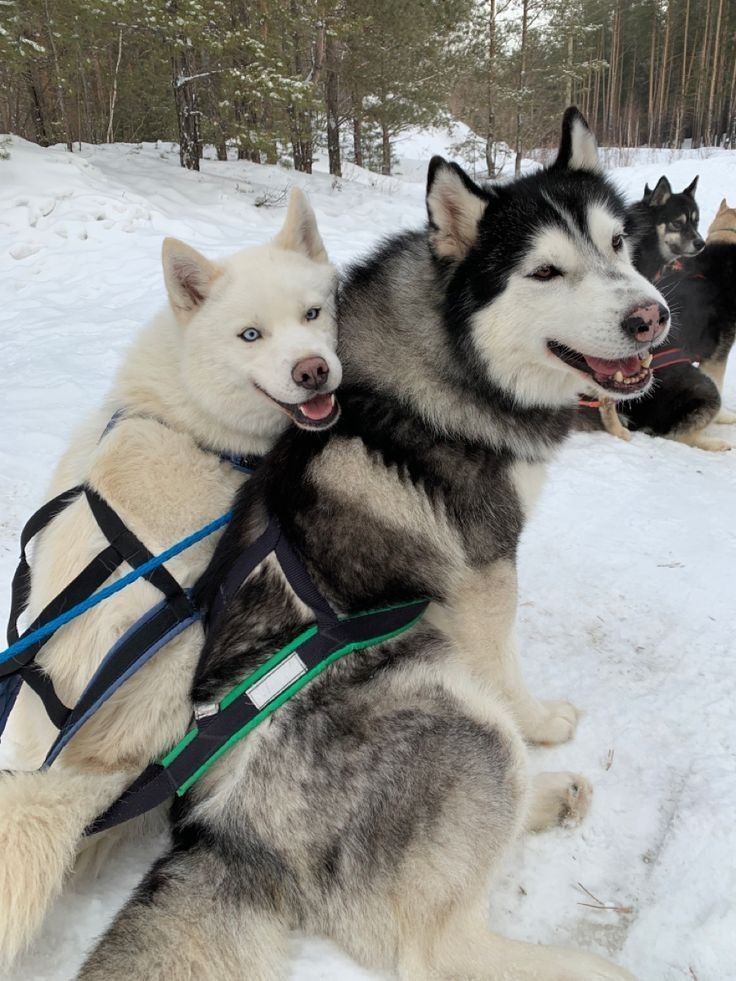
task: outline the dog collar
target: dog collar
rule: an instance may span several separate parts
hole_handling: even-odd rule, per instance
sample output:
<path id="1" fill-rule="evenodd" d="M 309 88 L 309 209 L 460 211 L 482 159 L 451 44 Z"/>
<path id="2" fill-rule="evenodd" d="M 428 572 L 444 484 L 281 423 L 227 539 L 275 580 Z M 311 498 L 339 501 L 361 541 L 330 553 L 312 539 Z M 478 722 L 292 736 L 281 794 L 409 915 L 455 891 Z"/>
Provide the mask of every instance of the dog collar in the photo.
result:
<path id="1" fill-rule="evenodd" d="M 221 462 L 229 464 L 234 470 L 250 475 L 254 473 L 264 457 L 257 455 L 244 455 L 227 451 L 223 452 L 213 449 L 195 440 L 197 447 L 204 452 L 218 456 Z M 101 436 L 100 441 L 124 418 L 128 419 L 139 418 L 152 420 L 173 431 L 180 432 L 156 415 L 149 413 L 126 414 L 125 409 L 121 408 L 115 411 L 108 422 Z"/>

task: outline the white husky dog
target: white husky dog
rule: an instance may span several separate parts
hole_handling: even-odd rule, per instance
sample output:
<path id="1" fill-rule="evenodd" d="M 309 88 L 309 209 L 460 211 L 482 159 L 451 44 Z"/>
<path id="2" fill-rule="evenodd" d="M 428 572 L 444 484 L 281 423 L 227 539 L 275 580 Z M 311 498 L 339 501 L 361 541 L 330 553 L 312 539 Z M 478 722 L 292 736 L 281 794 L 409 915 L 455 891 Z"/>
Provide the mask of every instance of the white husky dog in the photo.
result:
<path id="1" fill-rule="evenodd" d="M 157 554 L 226 511 L 244 477 L 220 455 L 263 455 L 291 420 L 303 428 L 325 428 L 339 412 L 332 393 L 342 378 L 336 353 L 335 269 L 330 265 L 311 209 L 301 191 L 293 190 L 284 227 L 270 244 L 247 249 L 217 264 L 176 239 L 163 242 L 163 268 L 170 306 L 150 323 L 130 349 L 105 404 L 75 437 L 53 476 L 48 498 L 83 482 L 98 492 L 153 554 Z M 183 736 L 191 716 L 189 689 L 202 642 L 202 630 L 197 623 L 174 639 L 134 676 L 75 735 L 52 768 L 35 772 L 0 772 L 0 963 L 9 963 L 32 939 L 73 864 L 86 826 L 113 801 L 134 776 Z M 65 705 L 73 706 L 108 650 L 139 617 L 161 600 L 161 592 L 142 578 L 59 630 L 37 657 Z M 31 619 L 107 544 L 83 495 L 67 507 L 41 534 L 31 563 L 33 571 L 28 613 Z M 57 733 L 32 690 L 24 685 L 7 730 L 21 768 L 39 767 Z M 166 566 L 184 588 L 191 586 L 205 568 L 216 544 L 215 534 L 170 561 Z"/>

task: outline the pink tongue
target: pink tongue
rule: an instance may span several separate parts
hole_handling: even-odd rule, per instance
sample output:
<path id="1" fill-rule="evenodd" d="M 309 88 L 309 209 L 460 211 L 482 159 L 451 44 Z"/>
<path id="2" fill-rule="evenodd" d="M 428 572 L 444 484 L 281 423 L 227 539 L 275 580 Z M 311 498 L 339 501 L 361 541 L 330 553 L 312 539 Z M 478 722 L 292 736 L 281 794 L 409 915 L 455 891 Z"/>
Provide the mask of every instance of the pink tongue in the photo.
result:
<path id="1" fill-rule="evenodd" d="M 329 393 L 324 395 L 318 395 L 314 397 L 306 403 L 300 404 L 299 408 L 301 413 L 310 420 L 318 421 L 326 418 L 331 414 L 334 404 L 334 397 Z"/>
<path id="2" fill-rule="evenodd" d="M 604 376 L 613 376 L 617 371 L 621 371 L 624 376 L 637 374 L 641 367 L 639 358 L 635 355 L 630 357 L 618 360 L 607 360 L 588 356 L 584 356 L 585 361 L 595 373 Z"/>

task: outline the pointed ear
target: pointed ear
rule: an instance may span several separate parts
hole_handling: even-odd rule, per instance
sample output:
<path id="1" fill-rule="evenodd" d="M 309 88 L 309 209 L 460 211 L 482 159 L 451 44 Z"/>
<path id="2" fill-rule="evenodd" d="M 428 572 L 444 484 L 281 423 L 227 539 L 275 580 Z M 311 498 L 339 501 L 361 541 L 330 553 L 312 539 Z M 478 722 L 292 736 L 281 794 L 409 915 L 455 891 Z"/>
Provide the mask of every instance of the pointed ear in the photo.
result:
<path id="1" fill-rule="evenodd" d="M 727 202 L 727 199 L 724 197 L 721 202 L 719 208 L 718 212 L 719 214 L 725 211 L 729 210 Z"/>
<path id="2" fill-rule="evenodd" d="M 683 193 L 688 195 L 694 197 L 697 186 L 698 185 L 699 175 L 696 176 L 689 186 L 684 189 Z"/>
<path id="3" fill-rule="evenodd" d="M 655 207 L 660 207 L 666 203 L 672 195 L 672 189 L 669 180 L 663 175 L 659 180 L 652 192 L 649 202 L 650 206 Z"/>
<path id="4" fill-rule="evenodd" d="M 318 230 L 315 215 L 304 193 L 295 186 L 291 191 L 286 218 L 283 227 L 274 239 L 274 244 L 280 248 L 301 253 L 316 262 L 328 263 L 329 261 L 325 247 Z"/>
<path id="5" fill-rule="evenodd" d="M 651 188 L 649 186 L 646 182 L 643 195 L 643 199 L 646 203 L 653 193 Z"/>
<path id="6" fill-rule="evenodd" d="M 430 162 L 428 170 L 426 201 L 430 227 L 430 244 L 435 254 L 440 257 L 459 261 L 465 257 L 476 241 L 479 223 L 487 207 L 489 198 L 465 173 L 457 164 L 449 163 L 439 156 L 434 156 Z"/>
<path id="7" fill-rule="evenodd" d="M 596 173 L 601 172 L 601 167 L 596 140 L 585 119 L 576 107 L 569 107 L 563 116 L 561 140 L 557 156 L 550 169 L 564 169 L 585 171 Z"/>
<path id="8" fill-rule="evenodd" d="M 172 308 L 178 319 L 183 323 L 189 320 L 210 294 L 213 282 L 223 273 L 222 268 L 209 260 L 192 247 L 176 239 L 166 238 L 163 243 L 162 256 L 165 283 Z"/>

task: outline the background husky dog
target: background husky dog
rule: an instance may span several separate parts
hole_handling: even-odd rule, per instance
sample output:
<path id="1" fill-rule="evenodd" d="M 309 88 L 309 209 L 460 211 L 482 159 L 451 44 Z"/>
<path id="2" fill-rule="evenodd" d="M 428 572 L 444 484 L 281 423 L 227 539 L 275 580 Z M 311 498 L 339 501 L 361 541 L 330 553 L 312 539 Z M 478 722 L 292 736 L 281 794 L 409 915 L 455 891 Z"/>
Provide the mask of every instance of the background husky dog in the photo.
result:
<path id="1" fill-rule="evenodd" d="M 697 175 L 689 186 L 679 193 L 674 193 L 666 176 L 662 176 L 652 191 L 646 184 L 643 199 L 629 209 L 630 221 L 637 225 L 640 239 L 635 261 L 636 266 L 650 281 L 665 264 L 678 257 L 696 255 L 705 244 L 698 232 L 699 210 L 694 196 L 698 181 Z"/>
<path id="2" fill-rule="evenodd" d="M 165 240 L 162 261 L 171 306 L 146 328 L 127 355 L 104 408 L 76 436 L 53 477 L 49 497 L 87 480 L 117 511 L 134 534 L 156 554 L 226 511 L 244 477 L 218 454 L 262 455 L 293 419 L 301 428 L 321 428 L 337 417 L 333 391 L 342 378 L 336 353 L 335 279 L 308 203 L 300 191 L 293 191 L 284 227 L 272 244 L 251 248 L 215 264 L 181 242 Z M 7 962 L 30 940 L 71 865 L 84 828 L 141 769 L 183 735 L 191 715 L 190 686 L 203 635 L 196 624 L 158 653 L 82 728 L 49 771 L 0 774 L 0 960 Z M 162 594 L 142 579 L 60 630 L 39 658 L 65 705 L 73 705 L 108 649 Z M 68 507 L 43 533 L 34 554 L 30 619 L 106 544 L 83 497 Z M 38 767 L 56 734 L 32 692 L 25 687 L 13 714 L 11 734 L 19 744 L 19 765 Z M 191 586 L 207 565 L 214 547 L 209 538 L 166 564 L 184 587 Z M 111 415 L 119 409 L 124 414 L 101 439 Z"/>
<path id="3" fill-rule="evenodd" d="M 572 737 L 577 715 L 571 703 L 535 699 L 522 682 L 513 639 L 516 599 L 515 552 L 545 461 L 567 433 L 582 375 L 602 391 L 643 392 L 650 380 L 640 358 L 668 329 L 668 315 L 659 293 L 632 267 L 623 235 L 625 205 L 599 173 L 595 142 L 580 114 L 569 110 L 556 164 L 541 173 L 489 191 L 479 188 L 456 166 L 434 157 L 428 172 L 428 229 L 395 237 L 351 273 L 341 295 L 342 417 L 333 429 L 308 441 L 295 432 L 286 435 L 239 499 L 235 521 L 222 541 L 210 572 L 214 591 L 224 570 L 265 527 L 268 512 L 276 516 L 322 592 L 337 610 L 347 614 L 425 595 L 435 600 L 424 623 L 405 635 L 334 664 L 227 755 L 175 807 L 174 849 L 154 867 L 80 974 L 84 981 L 242 977 L 257 981 L 286 978 L 286 931 L 294 926 L 334 938 L 363 963 L 398 972 L 401 978 L 621 979 L 630 975 L 595 956 L 504 940 L 485 927 L 484 896 L 489 873 L 523 827 L 539 829 L 585 813 L 589 791 L 585 778 L 566 772 L 528 779 L 523 738 L 552 744 Z M 311 617 L 269 558 L 247 581 L 209 637 L 194 687 L 194 701 L 213 701 L 302 630 Z"/>
<path id="4" fill-rule="evenodd" d="M 705 248 L 696 256 L 675 261 L 666 268 L 657 284 L 673 306 L 674 324 L 670 339 L 678 348 L 673 356 L 701 362 L 699 368 L 690 363 L 674 364 L 657 371 L 655 384 L 646 398 L 621 408 L 630 430 L 642 430 L 653 435 L 668 436 L 687 444 L 706 450 L 728 450 L 732 445 L 723 439 L 704 435 L 703 431 L 711 422 L 736 423 L 736 414 L 722 408 L 721 397 L 728 356 L 736 336 L 736 209 L 731 209 L 724 198 L 708 233 Z M 613 402 L 601 409 L 604 426 L 612 434 L 628 438 L 628 430 L 623 427 Z"/>

